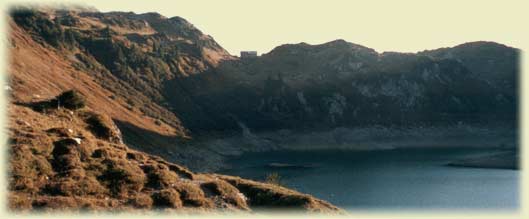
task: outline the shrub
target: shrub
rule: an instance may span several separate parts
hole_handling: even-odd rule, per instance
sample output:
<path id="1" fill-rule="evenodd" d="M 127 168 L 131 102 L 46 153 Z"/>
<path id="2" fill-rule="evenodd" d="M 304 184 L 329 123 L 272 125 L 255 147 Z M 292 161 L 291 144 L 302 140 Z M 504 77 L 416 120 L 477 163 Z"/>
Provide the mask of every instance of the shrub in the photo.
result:
<path id="1" fill-rule="evenodd" d="M 129 197 L 128 203 L 135 207 L 135 208 L 146 209 L 144 208 L 149 208 L 153 205 L 153 201 L 151 197 L 145 194 L 142 194 L 140 193 L 136 195 L 130 198 Z"/>
<path id="2" fill-rule="evenodd" d="M 127 183 L 126 180 L 127 182 L 128 175 L 126 171 L 122 169 L 117 169 L 111 168 L 104 172 L 104 174 L 99 177 L 99 180 L 108 182 L 108 186 L 110 190 L 110 191 L 113 195 L 117 195 L 121 193 L 123 189 L 123 185 Z"/>
<path id="3" fill-rule="evenodd" d="M 71 153 L 75 150 L 76 150 L 77 141 L 75 139 L 71 138 L 66 138 L 64 139 L 59 140 L 55 142 L 54 143 L 54 148 L 52 152 L 53 156 L 56 157 L 67 154 Z"/>
<path id="4" fill-rule="evenodd" d="M 78 92 L 73 90 L 69 90 L 62 93 L 53 99 L 31 103 L 30 106 L 34 109 L 41 112 L 45 112 L 48 109 L 50 109 L 62 107 L 72 110 L 74 110 L 82 108 L 85 106 L 85 100 L 83 96 L 79 93 Z"/>
<path id="5" fill-rule="evenodd" d="M 129 164 L 126 162 L 117 162 L 108 160 L 109 165 L 106 171 L 100 176 L 97 178 L 101 181 L 108 187 L 113 196 L 122 196 L 130 192 L 137 192 L 141 190 L 145 182 L 145 177 L 143 173 L 139 167 Z"/>
<path id="6" fill-rule="evenodd" d="M 65 92 L 56 97 L 57 105 L 65 108 L 73 110 L 83 108 L 85 105 L 85 98 L 78 92 L 74 90 L 69 90 Z"/>
<path id="7" fill-rule="evenodd" d="M 165 164 L 168 165 L 169 169 L 170 170 L 177 174 L 180 178 L 189 179 L 193 179 L 193 177 L 194 177 L 192 172 L 180 166 L 173 164 Z"/>
<path id="8" fill-rule="evenodd" d="M 232 185 L 227 182 L 220 180 L 216 180 L 214 181 L 206 182 L 201 184 L 201 188 L 207 196 L 218 196 L 222 198 L 226 202 L 234 205 L 242 209 L 247 209 L 248 207 L 245 196 L 236 188 Z"/>
<path id="9" fill-rule="evenodd" d="M 276 172 L 272 173 L 271 173 L 266 176 L 265 181 L 267 183 L 281 186 L 282 184 L 281 180 L 281 176 Z"/>
<path id="10" fill-rule="evenodd" d="M 207 200 L 204 193 L 200 188 L 200 187 L 192 183 L 187 182 L 185 183 L 180 183 L 176 186 L 176 190 L 180 193 L 180 197 L 182 201 L 184 206 L 203 207 L 212 207 L 212 203 Z"/>
<path id="11" fill-rule="evenodd" d="M 105 116 L 100 115 L 95 113 L 87 112 L 84 115 L 85 119 L 83 120 L 88 124 L 88 128 L 92 133 L 96 137 L 100 139 L 104 139 L 114 143 L 118 143 L 121 141 L 121 137 L 119 133 L 114 129 L 114 125 L 111 119 Z"/>
<path id="12" fill-rule="evenodd" d="M 289 208 L 292 210 L 298 210 L 304 208 L 314 200 L 310 196 L 301 194 L 275 185 L 259 183 L 234 177 L 221 176 L 221 178 L 237 188 L 242 193 L 246 196 L 250 206 L 262 208 Z M 277 174 L 268 174 L 271 175 L 279 175 Z"/>
<path id="13" fill-rule="evenodd" d="M 46 186 L 42 191 L 42 193 L 47 194 L 54 196 L 60 195 L 63 196 L 83 196 L 105 194 L 106 190 L 94 177 L 83 177 L 80 179 L 76 179 L 68 177 L 65 177 L 60 180 L 51 183 L 46 185 Z"/>
<path id="14" fill-rule="evenodd" d="M 70 170 L 73 170 L 81 167 L 82 163 L 81 163 L 79 155 L 75 154 L 63 154 L 65 155 L 54 156 L 54 158 L 51 164 L 52 164 L 52 168 L 56 171 L 62 173 L 66 173 Z"/>
<path id="15" fill-rule="evenodd" d="M 183 204 L 180 198 L 180 194 L 176 191 L 173 189 L 165 189 L 167 190 L 162 190 L 152 194 L 153 205 L 157 208 L 179 208 L 183 206 Z"/>
<path id="16" fill-rule="evenodd" d="M 142 167 L 143 171 L 146 173 L 148 180 L 146 186 L 152 188 L 156 189 L 160 189 L 167 188 L 176 183 L 177 183 L 179 177 L 173 172 L 167 169 L 156 166 L 148 165 L 150 166 L 146 166 Z"/>

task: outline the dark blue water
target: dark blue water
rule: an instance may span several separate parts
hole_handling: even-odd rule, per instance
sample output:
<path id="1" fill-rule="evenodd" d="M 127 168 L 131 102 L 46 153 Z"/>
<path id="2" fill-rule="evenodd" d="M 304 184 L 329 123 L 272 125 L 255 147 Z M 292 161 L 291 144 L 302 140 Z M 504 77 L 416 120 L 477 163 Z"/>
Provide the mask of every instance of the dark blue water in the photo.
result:
<path id="1" fill-rule="evenodd" d="M 283 185 L 328 201 L 337 206 L 347 209 L 401 209 L 405 210 L 422 209 L 427 210 L 450 209 L 477 210 L 486 208 L 493 209 L 514 210 L 519 207 L 519 171 L 513 170 L 449 167 L 443 165 L 451 161 L 486 152 L 482 149 L 399 149 L 382 151 L 351 151 L 333 150 L 311 151 L 306 152 L 284 151 L 257 153 L 249 153 L 229 161 L 236 168 L 223 171 L 223 173 L 263 181 L 268 173 L 277 172 L 281 177 Z M 312 168 L 270 168 L 265 165 L 273 162 L 306 165 L 317 165 Z"/>

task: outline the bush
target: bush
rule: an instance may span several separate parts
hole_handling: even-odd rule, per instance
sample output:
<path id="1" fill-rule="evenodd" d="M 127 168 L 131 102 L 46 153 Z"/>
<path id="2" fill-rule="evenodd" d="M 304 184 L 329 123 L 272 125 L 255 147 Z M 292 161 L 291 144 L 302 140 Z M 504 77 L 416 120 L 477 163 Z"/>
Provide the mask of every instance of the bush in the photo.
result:
<path id="1" fill-rule="evenodd" d="M 200 187 L 195 184 L 188 182 L 184 183 L 181 183 L 177 184 L 176 189 L 180 194 L 180 198 L 184 206 L 201 207 L 213 207 L 213 203 L 207 200 L 203 191 Z"/>
<path id="2" fill-rule="evenodd" d="M 167 169 L 152 165 L 147 165 L 149 166 L 143 166 L 142 168 L 148 179 L 146 186 L 155 189 L 162 189 L 167 188 L 172 186 L 170 185 L 177 183 L 179 178 L 175 173 Z"/>
<path id="3" fill-rule="evenodd" d="M 102 115 L 91 112 L 84 112 L 83 115 L 85 121 L 88 125 L 88 128 L 93 135 L 97 138 L 107 140 L 114 143 L 118 143 L 121 142 L 121 136 L 119 132 L 115 129 L 112 119 L 107 116 Z"/>
<path id="4" fill-rule="evenodd" d="M 133 206 L 136 208 L 143 209 L 149 208 L 153 205 L 153 201 L 151 197 L 145 194 L 140 194 L 142 193 L 138 194 L 133 197 L 129 198 L 128 202 Z"/>
<path id="5" fill-rule="evenodd" d="M 180 199 L 180 194 L 176 191 L 172 189 L 165 189 L 167 190 L 163 190 L 153 193 L 152 195 L 153 205 L 157 208 L 179 208 L 183 206 L 183 204 L 181 200 Z"/>
<path id="6" fill-rule="evenodd" d="M 201 188 L 207 196 L 219 196 L 223 200 L 228 203 L 232 204 L 239 207 L 243 209 L 247 209 L 248 207 L 246 202 L 245 197 L 242 193 L 239 193 L 239 190 L 232 185 L 227 182 L 220 180 L 216 180 L 214 181 L 206 182 L 201 184 Z"/>
<path id="7" fill-rule="evenodd" d="M 86 104 L 85 99 L 80 93 L 74 90 L 69 90 L 64 92 L 52 99 L 48 100 L 31 103 L 29 105 L 35 110 L 41 112 L 45 112 L 49 109 L 58 109 L 59 107 L 63 107 L 72 110 L 83 108 Z"/>
<path id="8" fill-rule="evenodd" d="M 65 92 L 56 97 L 57 104 L 62 107 L 73 110 L 79 109 L 84 107 L 86 102 L 84 97 L 78 92 L 74 90 L 69 90 Z"/>
<path id="9" fill-rule="evenodd" d="M 117 162 L 109 160 L 109 163 L 106 171 L 100 176 L 97 178 L 101 181 L 108 187 L 112 195 L 118 197 L 122 197 L 130 192 L 134 193 L 138 192 L 142 189 L 146 179 L 142 171 L 139 167 L 130 164 L 126 162 Z"/>
<path id="10" fill-rule="evenodd" d="M 281 186 L 282 184 L 281 180 L 281 176 L 278 173 L 274 172 L 275 173 L 271 173 L 266 176 L 265 181 L 267 183 Z"/>

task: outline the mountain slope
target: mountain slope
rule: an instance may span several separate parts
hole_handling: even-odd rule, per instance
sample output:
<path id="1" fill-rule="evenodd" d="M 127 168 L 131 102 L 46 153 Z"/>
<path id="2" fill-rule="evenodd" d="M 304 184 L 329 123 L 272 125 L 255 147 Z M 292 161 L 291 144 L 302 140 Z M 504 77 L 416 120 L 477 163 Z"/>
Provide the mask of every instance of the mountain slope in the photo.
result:
<path id="1" fill-rule="evenodd" d="M 164 108 L 155 103 L 135 88 L 122 82 L 107 71 L 95 62 L 93 66 L 87 67 L 80 63 L 76 55 L 62 48 L 55 48 L 37 40 L 43 40 L 39 33 L 29 32 L 10 20 L 11 27 L 10 42 L 10 85 L 13 89 L 12 98 L 16 101 L 27 101 L 35 99 L 52 97 L 64 90 L 74 88 L 85 94 L 88 98 L 88 104 L 98 108 L 118 120 L 125 121 L 140 127 L 157 132 L 164 135 L 174 135 L 185 136 L 185 131 L 175 116 Z M 145 111 L 162 116 L 167 124 L 155 125 L 156 118 L 146 115 L 137 107 L 131 107 L 139 102 L 143 102 L 146 107 Z"/>
<path id="2" fill-rule="evenodd" d="M 199 148 L 186 147 L 185 142 L 192 137 L 180 120 L 170 108 L 162 93 L 165 80 L 176 79 L 199 73 L 218 64 L 221 60 L 234 59 L 209 36 L 205 35 L 181 17 L 167 18 L 155 13 L 138 14 L 117 12 L 103 13 L 88 9 L 62 10 L 51 8 L 35 8 L 15 7 L 10 12 L 9 23 L 10 27 L 10 63 L 9 76 L 12 99 L 16 102 L 29 102 L 52 97 L 65 90 L 76 89 L 87 97 L 87 104 L 114 119 L 122 131 L 126 142 L 134 148 L 147 152 L 164 156 L 172 161 L 187 164 L 193 168 L 210 166 L 219 162 L 219 156 Z M 205 153 L 212 155 L 208 157 L 201 156 Z M 186 93 L 172 95 L 186 96 Z"/>
<path id="3" fill-rule="evenodd" d="M 258 58 L 223 62 L 219 67 L 207 72 L 176 82 L 187 89 L 198 106 L 197 107 L 174 96 L 170 101 L 189 129 L 199 132 L 230 128 L 234 130 L 240 129 L 240 123 L 246 124 L 250 129 L 260 131 L 284 129 L 321 129 L 337 127 L 359 127 L 371 125 L 396 126 L 428 126 L 457 124 L 461 122 L 482 125 L 494 123 L 504 123 L 515 126 L 517 107 L 518 50 L 490 42 L 465 44 L 448 49 L 414 54 L 390 52 L 380 53 L 368 48 L 340 40 L 319 45 L 297 44 L 282 45 Z M 445 50 L 454 51 L 452 57 L 443 56 Z"/>
<path id="4" fill-rule="evenodd" d="M 342 211 L 327 202 L 279 186 L 223 175 L 194 173 L 181 166 L 168 162 L 161 158 L 130 149 L 122 143 L 120 132 L 110 118 L 105 115 L 96 113 L 89 108 L 56 107 L 45 102 L 36 103 L 9 104 L 10 167 L 9 172 L 9 205 L 12 210 L 94 210 L 113 211 L 143 209 L 167 209 L 179 212 L 210 212 L 219 210 L 238 211 L 246 212 L 266 208 L 279 207 L 302 211 L 337 213 Z"/>
<path id="5" fill-rule="evenodd" d="M 218 169 L 226 154 L 238 154 L 246 145 L 237 140 L 226 147 L 199 140 L 241 136 L 270 148 L 277 148 L 277 141 L 257 139 L 257 134 L 266 132 L 299 133 L 304 136 L 316 137 L 319 132 L 326 136 L 344 136 L 341 131 L 350 129 L 368 130 L 372 127 L 423 130 L 424 126 L 434 130 L 438 127 L 452 127 L 456 130 L 467 125 L 492 128 L 500 125 L 515 133 L 518 108 L 517 82 L 519 50 L 492 42 L 479 42 L 463 44 L 455 47 L 417 53 L 377 52 L 370 48 L 341 40 L 337 40 L 319 45 L 310 45 L 305 43 L 281 45 L 267 54 L 251 59 L 239 59 L 231 56 L 211 38 L 180 17 L 167 18 L 156 13 L 139 14 L 122 12 L 103 13 L 87 9 L 70 10 L 16 8 L 10 12 L 11 41 L 10 80 L 14 102 L 23 102 L 52 97 L 65 90 L 75 88 L 88 97 L 88 106 L 107 114 L 114 120 L 122 132 L 126 143 L 134 149 L 157 155 L 195 170 Z M 357 142 L 337 137 L 344 144 Z M 295 134 L 280 134 L 280 138 L 289 137 Z M 382 131 L 391 135 L 398 132 Z M 252 150 L 262 148 L 247 146 Z"/>
<path id="6" fill-rule="evenodd" d="M 23 54 L 29 57 L 41 56 L 45 61 L 46 53 L 54 53 L 56 61 L 62 59 L 63 66 L 56 66 L 63 70 L 53 69 L 55 74 L 60 74 L 66 69 L 85 73 L 95 79 L 100 86 L 113 93 L 104 98 L 113 102 L 116 98 L 126 102 L 124 106 L 130 111 L 134 111 L 178 129 L 178 135 L 185 135 L 185 131 L 181 126 L 177 117 L 167 110 L 165 98 L 161 93 L 164 81 L 199 73 L 216 65 L 219 61 L 233 58 L 209 36 L 205 35 L 188 22 L 179 17 L 167 18 L 155 13 L 140 14 L 116 12 L 104 13 L 88 11 L 44 10 L 21 8 L 16 8 L 11 12 L 13 35 L 13 44 L 18 44 L 19 48 L 31 50 L 38 47 L 49 51 L 45 52 L 36 51 L 32 54 Z M 13 57 L 13 62 L 22 62 L 26 59 L 18 59 L 15 49 Z M 14 72 L 32 72 L 37 70 L 15 69 Z M 18 37 L 26 37 L 23 41 L 32 44 L 18 43 Z M 154 129 L 162 134 L 169 133 Z M 11 66 L 27 67 L 15 64 Z M 32 41 L 36 42 L 41 45 L 34 45 Z"/>

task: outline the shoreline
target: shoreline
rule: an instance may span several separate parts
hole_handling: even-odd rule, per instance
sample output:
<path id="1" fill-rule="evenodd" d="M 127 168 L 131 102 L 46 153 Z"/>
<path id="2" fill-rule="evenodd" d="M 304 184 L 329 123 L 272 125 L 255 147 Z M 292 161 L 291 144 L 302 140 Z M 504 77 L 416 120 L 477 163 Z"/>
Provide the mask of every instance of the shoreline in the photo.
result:
<path id="1" fill-rule="evenodd" d="M 403 153 L 411 151 L 424 150 L 451 150 L 455 149 L 468 150 L 475 150 L 475 153 L 465 158 L 449 161 L 444 164 L 439 164 L 439 166 L 446 166 L 458 168 L 470 168 L 493 169 L 519 170 L 519 156 L 515 150 L 498 147 L 461 147 L 452 146 L 448 147 L 407 147 L 403 148 L 381 149 L 363 150 L 351 149 L 321 148 L 308 150 L 288 149 L 282 149 L 257 152 L 248 151 L 238 155 L 234 155 L 226 156 L 222 166 L 214 171 L 217 172 L 224 172 L 234 169 L 229 160 L 236 160 L 246 155 L 273 152 L 306 152 L 329 151 L 329 150 L 360 153 L 370 152 L 375 153 L 391 150 L 392 151 L 402 151 Z M 311 163 L 281 162 L 272 162 L 264 165 L 264 167 L 274 169 L 289 169 L 293 168 L 300 169 L 306 169 L 321 166 Z M 483 153 L 482 150 L 488 151 Z"/>
<path id="2" fill-rule="evenodd" d="M 338 128 L 322 132 L 307 132 L 299 133 L 292 130 L 279 130 L 272 132 L 259 132 L 253 133 L 251 130 L 223 137 L 219 136 L 203 136 L 183 145 L 175 145 L 169 149 L 172 153 L 167 152 L 161 155 L 175 162 L 180 162 L 196 172 L 216 172 L 230 167 L 228 160 L 253 152 L 265 152 L 285 150 L 298 151 L 332 150 L 379 151 L 412 148 L 470 148 L 483 149 L 514 150 L 517 146 L 517 133 L 504 127 L 459 126 L 435 127 L 418 127 L 405 129 L 382 127 Z M 190 158 L 183 162 L 184 157 Z M 200 148 L 199 152 L 195 151 Z"/>
<path id="3" fill-rule="evenodd" d="M 309 151 L 329 150 L 350 151 L 374 154 L 385 151 L 395 151 L 404 153 L 408 150 L 449 149 L 471 149 L 476 152 L 471 155 L 485 156 L 514 150 L 517 143 L 516 135 L 498 127 L 478 128 L 466 127 L 452 130 L 448 127 L 419 128 L 403 131 L 386 128 L 377 129 L 371 128 L 348 129 L 340 128 L 324 132 L 291 133 L 284 130 L 266 133 L 255 133 L 249 132 L 218 138 L 202 138 L 173 148 L 175 153 L 180 147 L 181 152 L 200 147 L 201 152 L 195 152 L 203 159 L 199 160 L 190 159 L 194 165 L 183 165 L 202 168 L 200 169 L 190 169 L 194 172 L 224 174 L 237 168 L 237 164 L 232 163 L 232 159 L 238 159 L 252 153 L 262 153 L 280 151 Z M 285 168 L 291 168 L 300 164 L 293 162 L 283 162 L 289 167 L 278 167 L 269 170 L 273 172 L 280 171 Z M 435 165 L 443 167 L 448 162 L 455 164 L 455 160 L 446 160 Z M 489 166 L 472 166 L 476 168 L 497 169 Z M 453 167 L 465 167 L 462 163 Z M 175 155 L 172 159 L 179 159 Z M 254 179 L 258 182 L 263 179 Z"/>
<path id="4" fill-rule="evenodd" d="M 464 159 L 451 162 L 444 166 L 458 167 L 475 168 L 498 169 L 520 170 L 519 157 L 519 153 L 512 151 L 510 152 L 496 153 L 494 154 Z"/>

